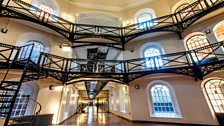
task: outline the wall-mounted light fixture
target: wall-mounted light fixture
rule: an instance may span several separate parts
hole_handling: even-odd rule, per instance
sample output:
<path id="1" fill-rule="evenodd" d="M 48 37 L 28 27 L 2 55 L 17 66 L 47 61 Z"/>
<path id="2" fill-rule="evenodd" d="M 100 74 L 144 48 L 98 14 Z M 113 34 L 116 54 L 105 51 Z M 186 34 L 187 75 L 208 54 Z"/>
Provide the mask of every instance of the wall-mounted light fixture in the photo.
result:
<path id="1" fill-rule="evenodd" d="M 211 30 L 209 28 L 205 30 L 206 35 L 207 34 L 210 34 L 211 32 Z"/>
<path id="2" fill-rule="evenodd" d="M 49 90 L 54 90 L 54 84 L 55 86 L 54 81 L 54 80 L 53 78 L 50 86 L 49 85 Z"/>
<path id="3" fill-rule="evenodd" d="M 140 88 L 139 85 L 135 85 L 135 89 L 139 89 Z"/>
<path id="4" fill-rule="evenodd" d="M 69 44 L 64 44 L 66 43 L 62 44 L 58 47 L 62 48 L 63 51 L 67 52 L 71 51 L 72 48 L 71 47 Z"/>
<path id="5" fill-rule="evenodd" d="M 50 85 L 49 88 L 49 90 L 54 90 L 54 85 Z"/>
<path id="6" fill-rule="evenodd" d="M 8 19 L 8 20 L 5 27 L 3 28 L 1 28 L 1 32 L 5 34 L 8 32 L 8 28 L 7 28 L 10 22 L 10 19 Z"/>
<path id="7" fill-rule="evenodd" d="M 134 49 L 132 48 L 131 47 L 130 52 L 134 52 Z"/>

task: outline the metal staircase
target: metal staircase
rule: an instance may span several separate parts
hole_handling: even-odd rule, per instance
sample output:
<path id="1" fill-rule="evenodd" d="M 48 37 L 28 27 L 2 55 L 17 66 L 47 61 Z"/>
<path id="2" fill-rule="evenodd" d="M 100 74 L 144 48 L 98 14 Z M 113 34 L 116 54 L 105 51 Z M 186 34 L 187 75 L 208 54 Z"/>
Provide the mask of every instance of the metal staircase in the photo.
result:
<path id="1" fill-rule="evenodd" d="M 17 97 L 23 82 L 40 79 L 39 78 L 39 73 L 37 76 L 36 71 L 39 68 L 36 63 L 35 66 L 31 60 L 31 56 L 34 45 L 28 45 L 20 47 L 11 46 L 6 44 L 1 43 L 1 47 L 0 54 L 3 58 L 1 60 L 1 64 L 0 62 L 2 68 L 6 69 L 5 75 L 0 84 L 0 117 L 5 118 L 5 122 L 4 126 L 7 126 L 11 119 L 11 114 Z M 9 74 L 15 70 L 13 69 L 22 69 L 21 73 L 22 73 L 18 78 L 17 80 L 10 80 Z M 31 75 L 37 77 L 35 78 L 30 78 Z M 30 73 L 30 71 L 35 71 L 35 72 Z M 29 124 L 25 124 L 23 125 L 27 125 Z M 9 51 L 10 53 L 6 52 Z"/>

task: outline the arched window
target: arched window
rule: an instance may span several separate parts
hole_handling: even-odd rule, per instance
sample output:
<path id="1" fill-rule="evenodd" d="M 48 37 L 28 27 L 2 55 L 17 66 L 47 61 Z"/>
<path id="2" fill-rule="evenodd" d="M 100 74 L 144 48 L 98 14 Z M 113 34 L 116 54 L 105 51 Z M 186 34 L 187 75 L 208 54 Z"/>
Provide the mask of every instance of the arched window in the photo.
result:
<path id="1" fill-rule="evenodd" d="M 52 16 L 54 13 L 54 12 L 53 8 L 50 7 L 46 5 L 42 4 L 40 4 L 39 9 L 41 9 L 37 11 L 36 14 L 42 16 L 43 18 L 43 16 L 48 19 L 52 20 Z"/>
<path id="2" fill-rule="evenodd" d="M 218 41 L 224 41 L 224 21 L 222 21 L 216 25 L 213 30 L 216 38 Z"/>
<path id="3" fill-rule="evenodd" d="M 125 93 L 125 88 L 121 87 L 123 88 L 120 88 L 120 94 L 119 92 L 120 96 L 120 111 L 124 113 L 125 113 L 125 102 L 126 98 Z"/>
<path id="4" fill-rule="evenodd" d="M 180 21 L 181 21 L 195 14 L 194 13 L 192 10 L 193 9 L 187 6 L 191 5 L 188 3 L 184 3 L 186 4 L 183 4 L 179 6 L 175 9 L 174 13 L 177 13 L 177 20 Z M 187 7 L 189 8 L 186 8 Z"/>
<path id="5" fill-rule="evenodd" d="M 19 92 L 17 98 L 16 96 L 16 100 L 14 104 L 12 112 L 11 117 L 20 117 L 25 115 L 27 108 L 30 97 L 30 96 L 32 93 L 32 88 L 28 86 L 22 86 L 22 87 Z M 4 106 L 10 106 L 10 103 L 6 102 L 5 103 L 0 105 L 0 109 L 1 113 L 7 112 L 8 111 L 6 107 L 5 109 Z M 9 92 L 8 92 L 6 96 L 5 95 L 3 101 L 11 101 L 14 95 L 13 93 Z M 1 115 L 0 116 L 0 117 L 4 117 L 7 115 L 3 114 Z"/>
<path id="6" fill-rule="evenodd" d="M 40 16 L 41 17 L 45 17 L 43 18 L 48 19 L 52 21 L 56 21 L 59 19 L 57 18 L 53 18 L 53 15 L 59 16 L 60 14 L 60 6 L 57 2 L 56 0 L 32 0 L 32 5 L 38 8 L 39 9 L 34 8 L 30 8 L 31 12 L 32 12 Z"/>
<path id="7" fill-rule="evenodd" d="M 149 67 L 159 67 L 163 65 L 161 57 L 158 56 L 161 55 L 161 51 L 157 48 L 153 47 L 150 47 L 148 48 L 144 51 L 144 57 L 148 59 L 146 59 L 147 61 L 146 62 L 146 66 Z M 158 57 L 153 57 L 156 56 Z"/>
<path id="8" fill-rule="evenodd" d="M 181 116 L 178 104 L 176 100 L 175 94 L 173 89 L 169 86 L 167 85 L 168 83 L 164 81 L 158 80 L 154 80 L 156 81 L 151 82 L 149 90 L 150 101 L 149 101 L 151 113 L 152 118 L 153 117 L 167 117 L 176 118 L 180 118 Z"/>
<path id="9" fill-rule="evenodd" d="M 159 85 L 154 85 L 151 89 L 151 93 L 153 105 L 154 111 L 156 113 L 174 113 L 175 111 L 174 107 L 173 106 L 172 100 L 171 98 L 169 89 L 166 86 L 162 85 L 157 84 Z"/>
<path id="10" fill-rule="evenodd" d="M 31 60 L 36 63 L 37 63 L 40 56 L 40 53 L 43 52 L 44 52 L 44 47 L 42 43 L 38 41 L 34 40 L 30 40 L 32 41 L 28 41 L 26 44 L 26 45 L 30 45 L 33 44 L 34 46 L 33 45 L 33 50 L 31 56 Z M 27 59 L 28 58 L 30 53 L 31 53 L 31 50 L 32 46 L 29 46 L 21 52 L 22 54 L 21 53 L 21 58 Z"/>
<path id="11" fill-rule="evenodd" d="M 188 50 L 192 50 L 203 47 L 209 45 L 210 45 L 210 44 L 207 38 L 204 34 L 198 33 L 193 33 L 191 34 L 186 37 L 188 39 L 185 39 L 185 45 L 187 49 Z M 206 48 L 206 49 L 198 51 L 199 52 L 193 53 L 191 54 L 193 58 L 194 61 L 198 62 L 209 58 L 214 57 L 214 55 L 212 54 L 208 54 L 212 52 L 212 48 Z"/>
<path id="12" fill-rule="evenodd" d="M 155 20 L 151 20 L 153 19 L 157 18 L 156 17 L 155 11 L 153 9 L 147 8 L 145 9 L 143 9 L 139 11 L 135 14 L 135 23 L 137 23 L 140 25 L 136 28 L 139 29 L 149 28 L 151 27 L 156 24 L 157 24 L 157 21 Z"/>
<path id="13" fill-rule="evenodd" d="M 211 79 L 206 82 L 205 81 L 204 87 L 210 102 L 211 102 L 211 104 L 216 114 L 217 113 L 224 113 L 224 80 L 222 79 Z"/>

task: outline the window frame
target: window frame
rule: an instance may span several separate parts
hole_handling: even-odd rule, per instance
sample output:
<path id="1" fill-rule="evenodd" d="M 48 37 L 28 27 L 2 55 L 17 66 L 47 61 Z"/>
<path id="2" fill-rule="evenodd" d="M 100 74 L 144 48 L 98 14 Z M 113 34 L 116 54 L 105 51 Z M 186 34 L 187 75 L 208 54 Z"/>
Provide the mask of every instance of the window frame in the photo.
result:
<path id="1" fill-rule="evenodd" d="M 223 41 L 224 41 L 224 20 L 221 21 L 215 25 L 213 29 L 214 35 L 215 37 L 218 42 Z M 217 31 L 221 26 L 223 28 L 222 32 L 223 30 L 222 34 L 222 37 L 219 37 L 217 33 Z"/>
<path id="2" fill-rule="evenodd" d="M 147 87 L 146 89 L 147 91 L 147 97 L 149 109 L 150 115 L 150 117 L 161 118 L 183 118 L 180 110 L 176 95 L 175 96 L 175 91 L 173 87 L 167 82 L 162 80 L 155 80 L 151 82 L 150 83 Z M 172 101 L 173 107 L 175 111 L 174 113 L 156 113 L 154 109 L 152 97 L 151 91 L 152 87 L 156 86 L 154 85 L 163 85 L 167 87 L 169 89 L 170 95 Z"/>
<path id="3" fill-rule="evenodd" d="M 142 9 L 136 12 L 134 18 L 135 24 L 139 24 L 140 25 L 136 26 L 136 29 L 149 29 L 154 26 L 158 23 L 156 20 L 152 20 L 157 18 L 154 10 L 150 8 L 145 8 L 143 9 Z M 143 21 L 139 22 L 139 19 L 141 15 L 146 15 L 144 14 L 148 15 L 146 14 L 150 15 L 150 19 L 142 22 Z"/>
<path id="4" fill-rule="evenodd" d="M 45 4 L 41 3 L 40 5 L 39 3 L 38 10 L 35 12 L 38 16 L 46 18 L 47 19 L 52 20 L 52 18 L 54 14 L 54 9 L 51 7 Z"/>
<path id="5" fill-rule="evenodd" d="M 203 87 L 206 95 L 204 96 L 208 99 L 207 101 L 209 102 L 210 106 L 213 110 L 214 113 L 223 113 L 224 111 L 223 109 L 224 105 L 224 96 L 223 92 L 224 93 L 220 86 L 224 86 L 224 80 L 221 78 L 210 78 L 201 84 L 203 84 Z M 217 104 L 221 102 L 223 104 L 219 105 L 221 104 Z M 214 85 L 214 87 L 211 87 L 211 85 Z M 212 94 L 213 100 L 211 97 Z M 214 92 L 211 90 L 215 90 Z M 216 87 L 217 85 L 218 87 L 218 88 Z M 213 103 L 214 101 L 215 103 L 215 104 Z M 216 90 L 218 89 L 219 91 Z M 217 82 L 214 82 L 215 81 Z"/>
<path id="6" fill-rule="evenodd" d="M 147 46 L 143 51 L 143 57 L 146 61 L 145 66 L 146 64 L 146 68 L 153 68 L 158 68 L 162 67 L 164 63 L 162 59 L 160 58 L 162 54 L 163 55 L 161 48 L 160 48 L 156 46 Z M 147 56 L 145 55 L 146 51 L 150 50 L 148 49 L 154 49 L 158 50 L 159 54 L 159 55 L 155 55 L 159 57 L 159 59 L 155 59 L 156 65 L 156 67 L 155 66 L 154 62 L 153 65 L 154 66 L 149 66 L 148 67 L 147 62 L 150 62 L 152 61 L 150 60 L 147 61 L 147 58 L 150 57 L 156 57 L 154 56 Z M 160 63 L 162 64 L 159 64 Z"/>
<path id="7" fill-rule="evenodd" d="M 187 51 L 195 50 L 195 49 L 210 45 L 211 44 L 207 37 L 207 36 L 202 33 L 198 32 L 194 33 L 192 33 L 188 35 L 184 41 L 186 49 L 187 49 Z M 198 55 L 197 53 L 191 53 L 193 60 L 192 62 L 196 62 L 196 63 L 205 61 L 209 59 L 210 58 L 216 58 L 216 56 L 212 54 L 208 55 L 207 53 L 209 52 L 213 52 L 213 49 L 211 48 L 207 48 L 209 49 L 206 49 L 199 51 Z M 193 39 L 195 37 L 199 37 L 200 37 L 200 36 L 204 38 L 199 38 L 201 39 L 200 41 L 190 40 Z M 203 44 L 199 42 L 202 40 Z M 195 43 L 192 46 L 192 44 L 194 41 Z M 206 54 L 203 54 L 203 52 L 206 52 Z M 200 40 L 198 38 L 196 39 Z M 206 42 L 204 41 L 205 39 L 206 41 Z"/>
<path id="8" fill-rule="evenodd" d="M 193 9 L 191 8 L 186 9 L 188 10 L 183 10 L 184 8 L 189 6 L 191 4 L 187 3 L 183 3 L 181 4 L 175 8 L 174 13 L 177 13 L 178 15 L 178 17 L 176 17 L 178 21 L 180 21 L 185 20 L 185 19 L 190 17 L 195 14 L 193 11 L 191 12 L 187 12 L 192 10 Z M 182 14 L 179 12 L 184 12 Z"/>
<path id="9" fill-rule="evenodd" d="M 28 45 L 34 44 L 33 50 L 31 56 L 31 60 L 36 63 L 38 62 L 40 56 L 41 52 L 45 52 L 45 47 L 43 43 L 39 41 L 35 40 L 30 40 L 26 42 L 25 45 L 25 46 Z M 34 48 L 37 46 L 35 45 L 40 45 L 43 47 L 39 49 L 43 51 L 40 51 L 40 54 L 38 51 L 39 55 L 38 53 L 39 56 L 37 58 L 36 55 L 37 57 L 36 52 L 35 50 L 38 48 Z M 25 55 L 23 51 L 21 54 L 21 58 L 28 58 L 29 54 L 30 53 L 25 53 Z M 29 50 L 27 51 L 31 51 L 32 46 L 28 46 L 26 49 L 26 51 Z M 35 57 L 33 57 L 34 55 Z"/>

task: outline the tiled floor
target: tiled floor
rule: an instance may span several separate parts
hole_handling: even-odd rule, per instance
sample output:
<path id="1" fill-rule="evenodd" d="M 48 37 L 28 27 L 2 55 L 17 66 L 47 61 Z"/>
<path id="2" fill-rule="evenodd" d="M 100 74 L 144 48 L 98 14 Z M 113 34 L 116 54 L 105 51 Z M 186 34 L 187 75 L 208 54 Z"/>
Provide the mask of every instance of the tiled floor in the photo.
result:
<path id="1" fill-rule="evenodd" d="M 131 122 L 124 119 L 108 113 L 94 113 L 94 112 L 90 110 L 88 114 L 87 113 L 83 114 L 77 114 L 72 117 L 62 124 L 61 126 L 69 125 L 72 126 L 182 126 L 180 125 L 162 124 L 150 123 L 132 122 Z"/>

